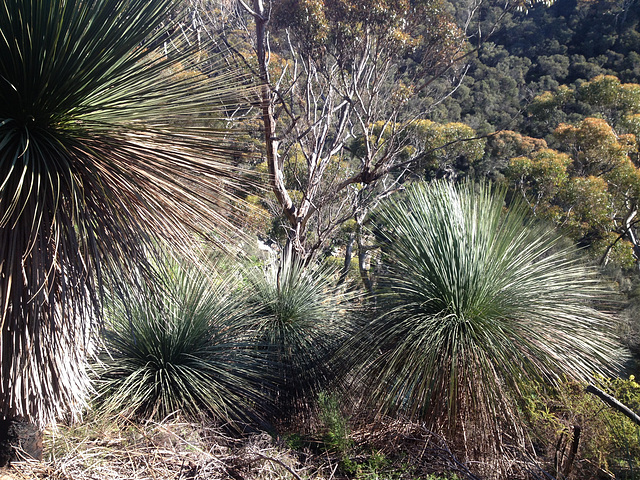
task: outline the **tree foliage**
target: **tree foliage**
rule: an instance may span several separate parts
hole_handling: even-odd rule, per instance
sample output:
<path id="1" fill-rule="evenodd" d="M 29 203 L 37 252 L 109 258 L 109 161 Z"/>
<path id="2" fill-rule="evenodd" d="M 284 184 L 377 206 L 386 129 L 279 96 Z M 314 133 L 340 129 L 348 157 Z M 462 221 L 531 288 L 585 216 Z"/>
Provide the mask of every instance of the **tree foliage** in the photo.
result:
<path id="1" fill-rule="evenodd" d="M 505 12 L 489 2 L 484 2 L 479 6 L 478 21 L 470 24 L 470 30 L 482 27 L 501 14 L 501 23 L 491 34 L 485 28 L 482 38 L 486 43 L 478 52 L 478 56 L 470 62 L 470 67 L 460 88 L 440 106 L 435 119 L 439 121 L 461 121 L 484 133 L 505 128 L 538 137 L 546 136 L 557 124 L 549 126 L 522 116 L 526 104 L 545 91 L 555 92 L 561 85 L 568 85 L 573 89 L 599 75 L 614 75 L 622 82 L 640 83 L 640 38 L 637 33 L 640 17 L 636 0 L 622 1 L 597 0 L 593 1 L 580 1 L 558 0 L 549 5 L 533 5 L 525 11 L 515 10 Z M 578 103 L 567 113 L 572 118 L 560 118 L 559 122 L 575 122 L 595 113 L 587 104 Z M 459 23 L 466 20 L 465 2 L 451 2 Z"/>
<path id="2" fill-rule="evenodd" d="M 617 134 L 604 119 L 587 118 L 575 125 L 560 124 L 553 133 L 552 142 L 563 152 L 549 149 L 533 151 L 527 155 L 513 158 L 505 172 L 505 179 L 531 207 L 534 214 L 551 220 L 563 228 L 580 244 L 591 247 L 591 252 L 599 257 L 603 264 L 614 258 L 618 265 L 631 266 L 638 259 L 637 238 L 635 219 L 640 198 L 640 171 L 632 160 L 637 154 L 637 144 L 634 134 Z"/>
<path id="3" fill-rule="evenodd" d="M 400 140 L 415 120 L 424 118 L 431 106 L 449 92 L 460 73 L 458 60 L 464 57 L 467 48 L 466 37 L 439 0 L 377 3 L 354 1 L 292 1 L 274 2 L 270 11 L 259 1 L 245 7 L 255 22 L 260 80 L 269 86 L 262 94 L 262 113 L 265 126 L 266 157 L 272 187 L 280 210 L 284 215 L 290 245 L 299 256 L 313 256 L 342 222 L 369 208 L 362 203 L 371 196 L 359 193 L 360 187 L 370 191 L 398 165 L 407 145 Z M 300 156 L 304 158 L 303 168 L 297 170 L 302 188 L 299 200 L 293 199 L 286 164 Z M 395 126 L 385 140 L 373 133 L 380 121 Z M 450 80 L 448 87 L 432 88 L 433 79 L 445 76 Z M 348 160 L 348 167 L 334 175 L 330 165 Z M 361 138 L 363 148 L 349 152 L 349 146 L 354 138 Z M 266 55 L 266 32 L 270 33 L 269 41 L 270 55 Z"/>

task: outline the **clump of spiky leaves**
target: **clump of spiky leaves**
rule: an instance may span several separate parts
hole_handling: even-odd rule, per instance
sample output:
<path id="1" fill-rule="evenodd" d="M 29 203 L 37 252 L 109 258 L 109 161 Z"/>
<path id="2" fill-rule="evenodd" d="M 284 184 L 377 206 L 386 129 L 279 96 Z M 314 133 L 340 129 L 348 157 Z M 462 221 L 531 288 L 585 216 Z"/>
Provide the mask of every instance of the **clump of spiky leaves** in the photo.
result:
<path id="1" fill-rule="evenodd" d="M 129 417 L 160 420 L 172 414 L 194 419 L 205 415 L 224 423 L 255 423 L 260 421 L 270 404 L 267 392 L 270 375 L 265 359 L 260 356 L 248 334 L 252 312 L 245 302 L 236 278 L 232 275 L 223 280 L 213 267 L 207 271 L 197 266 L 167 262 L 158 268 L 158 285 L 144 285 L 132 288 L 128 295 L 114 297 L 107 305 L 107 329 L 104 335 L 105 352 L 96 368 L 97 401 L 103 411 Z"/>
<path id="2" fill-rule="evenodd" d="M 375 216 L 376 229 L 382 240 L 387 270 L 382 281 L 386 289 L 379 293 L 380 314 L 364 329 L 346 353 L 357 364 L 366 399 L 384 412 L 399 413 L 426 420 L 432 429 L 474 437 L 473 442 L 493 444 L 499 437 L 501 420 L 515 427 L 519 424 L 513 405 L 526 381 L 550 382 L 562 375 L 585 379 L 593 372 L 615 366 L 616 343 L 612 338 L 612 318 L 592 308 L 592 301 L 606 292 L 592 272 L 583 266 L 571 250 L 559 248 L 559 236 L 527 219 L 526 208 L 517 204 L 504 211 L 505 193 L 485 185 L 465 184 L 457 187 L 445 182 L 419 184 L 408 189 L 406 196 L 389 201 Z"/>
<path id="3" fill-rule="evenodd" d="M 285 408 L 299 407 L 303 409 L 309 406 L 332 379 L 330 359 L 352 330 L 346 304 L 353 296 L 336 285 L 337 276 L 332 269 L 321 264 L 308 264 L 296 257 L 284 255 L 279 262 L 275 261 L 267 265 L 263 270 L 253 269 L 247 273 L 248 300 L 257 310 L 255 333 L 258 341 L 269 358 L 278 365 L 279 375 L 278 404 Z"/>
<path id="4" fill-rule="evenodd" d="M 150 238 L 180 246 L 188 244 L 192 231 L 209 232 L 229 223 L 224 207 L 226 200 L 225 190 L 238 172 L 225 160 L 233 150 L 213 127 L 212 119 L 221 117 L 229 106 L 236 106 L 240 97 L 236 72 L 223 71 L 223 62 L 199 64 L 191 60 L 188 46 L 156 54 L 151 46 L 160 44 L 172 25 L 167 24 L 168 12 L 177 2 L 170 0 L 5 0 L 0 7 L 0 307 L 1 338 L 0 417 L 25 416 L 44 424 L 71 406 L 79 406 L 86 385 L 81 366 L 90 320 L 98 315 L 101 280 L 105 273 L 120 271 L 114 279 L 143 264 Z"/>

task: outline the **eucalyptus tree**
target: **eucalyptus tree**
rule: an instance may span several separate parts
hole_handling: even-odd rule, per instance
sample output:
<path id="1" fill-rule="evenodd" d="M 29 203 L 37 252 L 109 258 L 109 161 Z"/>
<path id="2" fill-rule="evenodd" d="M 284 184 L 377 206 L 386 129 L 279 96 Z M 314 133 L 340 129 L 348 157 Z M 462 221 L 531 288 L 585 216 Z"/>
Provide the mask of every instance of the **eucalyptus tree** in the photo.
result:
<path id="1" fill-rule="evenodd" d="M 614 128 L 601 118 L 586 118 L 574 125 L 560 124 L 554 131 L 550 139 L 559 150 L 546 149 L 546 142 L 528 152 L 510 157 L 508 167 L 503 169 L 504 179 L 516 196 L 520 197 L 528 203 L 534 215 L 549 220 L 562 228 L 572 239 L 589 249 L 589 253 L 600 260 L 601 265 L 609 263 L 628 268 L 638 264 L 640 257 L 640 241 L 638 237 L 638 208 L 640 200 L 640 171 L 635 163 L 639 152 L 637 138 L 633 133 L 621 134 L 621 127 Z"/>
<path id="2" fill-rule="evenodd" d="M 609 294 L 592 271 L 585 267 L 572 249 L 564 247 L 556 233 L 531 221 L 527 206 L 516 202 L 505 212 L 505 190 L 493 191 L 489 186 L 467 183 L 457 187 L 443 181 L 430 185 L 416 184 L 402 197 L 387 202 L 375 215 L 376 230 L 385 253 L 385 273 L 380 282 L 377 316 L 344 350 L 355 365 L 356 385 L 361 385 L 364 400 L 376 412 L 404 415 L 425 421 L 432 430 L 443 433 L 457 443 L 462 439 L 477 452 L 501 444 L 505 433 L 519 439 L 523 436 L 519 401 L 532 385 L 552 386 L 557 380 L 567 377 L 586 381 L 592 374 L 615 368 L 619 349 L 614 338 L 615 319 L 593 307 Z"/>
<path id="3" fill-rule="evenodd" d="M 390 2 L 342 1 L 293 0 L 271 1 L 254 0 L 251 4 L 239 2 L 251 16 L 255 29 L 253 42 L 257 64 L 255 74 L 261 82 L 260 101 L 265 143 L 265 157 L 271 185 L 288 233 L 288 247 L 298 256 L 309 257 L 323 246 L 336 227 L 362 210 L 367 200 L 395 189 L 394 180 L 378 189 L 392 169 L 403 170 L 410 162 L 398 167 L 406 144 L 401 140 L 414 120 L 424 118 L 432 105 L 448 94 L 432 86 L 433 79 L 449 75 L 451 82 L 449 88 L 454 89 L 462 73 L 460 61 L 467 52 L 467 36 L 446 12 L 439 0 L 429 0 Z M 385 137 L 373 134 L 381 122 L 391 133 Z M 349 147 L 357 138 L 364 141 L 358 155 Z M 300 161 L 292 176 L 287 165 Z"/>
<path id="4" fill-rule="evenodd" d="M 70 409 L 81 408 L 86 384 L 82 366 L 94 320 L 101 315 L 101 295 L 108 276 L 113 287 L 131 271 L 144 270 L 147 258 L 159 244 L 184 249 L 195 242 L 195 232 L 217 238 L 233 223 L 228 205 L 239 171 L 228 159 L 236 153 L 223 122 L 227 109 L 243 102 L 238 72 L 227 70 L 224 62 L 194 53 L 180 38 L 172 38 L 168 12 L 180 19 L 173 0 L 5 0 L 0 7 L 0 346 L 2 361 L 0 377 L 0 414 L 3 419 L 23 417 L 43 425 Z"/>
<path id="5" fill-rule="evenodd" d="M 405 175 L 431 155 L 438 146 L 427 143 L 407 154 L 407 146 L 416 122 L 427 119 L 437 106 L 456 91 L 464 77 L 469 59 L 493 32 L 501 18 L 479 18 L 484 10 L 482 0 L 460 1 L 460 9 L 466 13 L 455 19 L 445 1 L 436 0 L 366 1 L 360 0 L 237 0 L 249 17 L 244 28 L 251 33 L 251 52 L 239 52 L 260 82 L 260 113 L 264 129 L 264 157 L 277 209 L 274 213 L 281 216 L 291 251 L 308 258 L 325 245 L 337 227 L 350 218 L 360 221 L 379 200 L 395 190 Z M 528 8 L 535 0 L 498 2 L 503 13 L 514 8 Z M 356 153 L 352 147 L 355 140 L 362 145 Z M 381 124 L 386 135 L 375 135 Z"/>

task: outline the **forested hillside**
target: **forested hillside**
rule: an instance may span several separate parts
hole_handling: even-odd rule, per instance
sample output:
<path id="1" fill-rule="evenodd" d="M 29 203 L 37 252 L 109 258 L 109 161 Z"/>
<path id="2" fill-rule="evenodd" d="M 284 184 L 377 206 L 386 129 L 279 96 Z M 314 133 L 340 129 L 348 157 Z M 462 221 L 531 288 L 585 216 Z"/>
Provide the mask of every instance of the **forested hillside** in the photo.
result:
<path id="1" fill-rule="evenodd" d="M 438 113 L 444 121 L 462 121 L 485 133 L 501 129 L 516 130 L 527 135 L 544 136 L 551 133 L 527 118 L 525 108 L 536 96 L 564 85 L 573 87 L 598 75 L 614 75 L 623 83 L 638 83 L 640 76 L 640 35 L 638 31 L 639 9 L 636 1 L 581 1 L 559 0 L 550 6 L 536 5 L 526 11 L 509 12 L 503 17 L 497 30 L 480 49 L 462 86 Z M 584 107 L 576 113 L 591 115 L 594 111 Z M 498 16 L 498 11 L 488 16 Z"/>

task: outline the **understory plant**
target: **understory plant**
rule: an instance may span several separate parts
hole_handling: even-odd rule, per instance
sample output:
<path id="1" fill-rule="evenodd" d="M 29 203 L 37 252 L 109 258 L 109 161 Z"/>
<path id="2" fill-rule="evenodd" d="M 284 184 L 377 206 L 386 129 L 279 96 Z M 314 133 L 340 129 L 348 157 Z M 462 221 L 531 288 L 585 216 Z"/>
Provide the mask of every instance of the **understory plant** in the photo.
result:
<path id="1" fill-rule="evenodd" d="M 323 430 L 323 440 L 326 448 L 344 455 L 352 443 L 349 437 L 350 431 L 347 419 L 341 410 L 341 405 L 340 398 L 335 394 L 325 392 L 321 392 L 318 398 L 318 418 Z"/>
<path id="2" fill-rule="evenodd" d="M 585 390 L 585 385 L 572 381 L 563 381 L 553 393 L 533 390 L 523 398 L 523 407 L 538 457 L 548 471 L 556 475 L 570 468 L 577 478 L 596 478 L 605 477 L 631 480 L 640 479 L 640 426 L 620 412 L 603 403 L 600 399 Z M 640 412 L 640 385 L 632 374 L 628 379 L 597 377 L 591 381 L 635 412 Z M 570 447 L 576 435 L 578 430 L 578 451 L 574 459 L 570 455 Z"/>
<path id="3" fill-rule="evenodd" d="M 343 351 L 355 368 L 356 380 L 349 385 L 360 386 L 361 399 L 373 411 L 424 420 L 430 429 L 477 450 L 500 444 L 503 432 L 521 439 L 525 436 L 516 404 L 528 382 L 551 386 L 563 376 L 578 379 L 588 379 L 592 373 L 615 368 L 618 346 L 612 335 L 614 318 L 594 308 L 594 302 L 609 293 L 596 279 L 595 272 L 585 267 L 572 248 L 562 248 L 559 236 L 528 217 L 526 207 L 516 203 L 505 209 L 505 191 L 483 184 L 466 183 L 456 186 L 444 181 L 411 186 L 406 193 L 387 202 L 376 214 L 373 225 L 383 250 L 384 271 L 377 294 L 378 314 Z"/>
<path id="4" fill-rule="evenodd" d="M 97 401 L 103 411 L 129 418 L 160 420 L 173 414 L 193 419 L 207 416 L 223 423 L 231 423 L 240 428 L 247 422 L 259 425 L 270 405 L 269 387 L 270 375 L 266 360 L 260 356 L 249 334 L 251 311 L 241 297 L 237 278 L 228 275 L 224 280 L 211 267 L 205 271 L 197 266 L 169 262 L 157 268 L 158 284 L 136 287 L 124 297 L 114 297 L 108 305 L 107 328 L 104 337 L 104 353 L 95 369 L 97 374 Z"/>
<path id="5" fill-rule="evenodd" d="M 322 264 L 307 264 L 304 260 L 285 255 L 278 261 L 274 261 L 261 268 L 255 268 L 247 272 L 247 299 L 256 311 L 254 326 L 256 340 L 265 356 L 278 367 L 278 382 L 277 401 L 281 408 L 291 409 L 299 407 L 303 410 L 310 406 L 333 379 L 334 375 L 331 360 L 334 354 L 352 331 L 348 302 L 352 296 L 336 285 L 337 276 L 334 270 Z"/>

